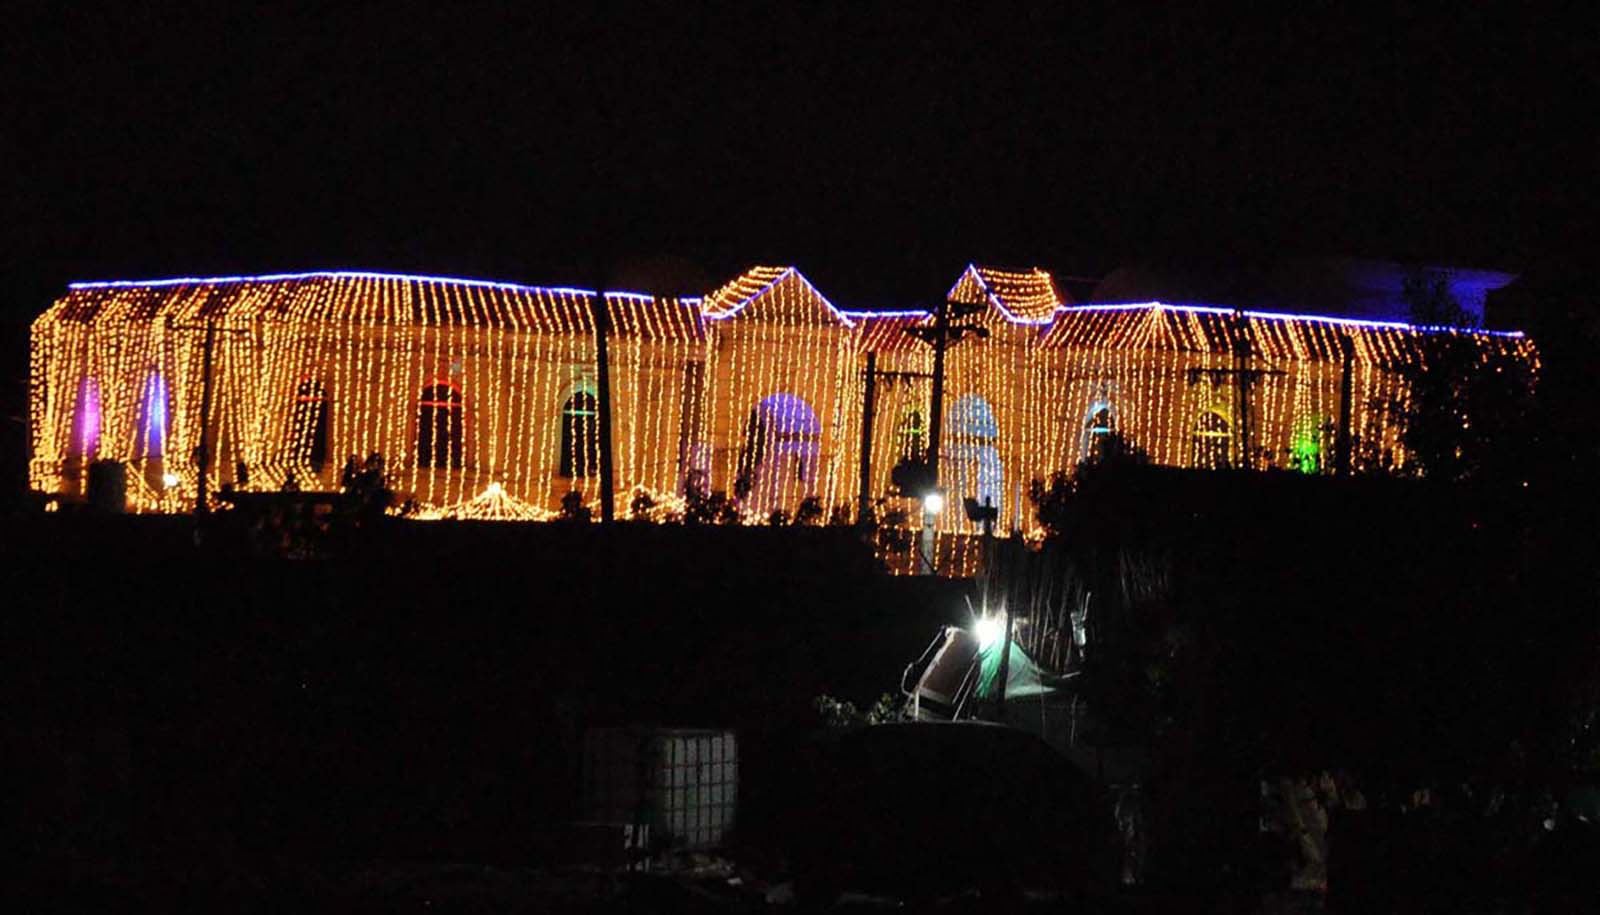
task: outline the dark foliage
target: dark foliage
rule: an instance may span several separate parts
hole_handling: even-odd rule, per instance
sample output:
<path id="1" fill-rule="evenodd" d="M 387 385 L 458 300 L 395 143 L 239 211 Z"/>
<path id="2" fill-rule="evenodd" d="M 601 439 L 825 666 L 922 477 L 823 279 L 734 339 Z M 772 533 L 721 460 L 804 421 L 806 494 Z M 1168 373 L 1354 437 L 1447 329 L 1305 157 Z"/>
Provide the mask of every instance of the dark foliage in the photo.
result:
<path id="1" fill-rule="evenodd" d="M 357 528 L 381 518 L 395 502 L 395 494 L 389 487 L 384 468 L 384 460 L 381 454 L 373 452 L 361 463 L 354 454 L 348 458 L 341 475 L 341 509 L 339 518 L 335 523 Z"/>
<path id="2" fill-rule="evenodd" d="M 847 527 L 852 525 L 852 512 L 848 503 L 838 503 L 830 510 L 826 525 L 832 527 Z"/>
<path id="3" fill-rule="evenodd" d="M 1486 347 L 1469 335 L 1440 331 L 1422 335 L 1418 342 L 1419 358 L 1400 369 L 1409 387 L 1409 396 L 1386 405 L 1401 425 L 1401 437 L 1416 473 L 1447 482 L 1525 480 L 1528 455 L 1540 432 L 1533 424 L 1534 369 L 1499 340 Z M 1470 327 L 1472 323 L 1453 298 L 1444 276 L 1419 275 L 1406 280 L 1403 292 L 1415 323 L 1433 327 Z"/>
<path id="4" fill-rule="evenodd" d="M 919 454 L 906 457 L 897 463 L 891 470 L 891 481 L 899 495 L 912 498 L 919 498 L 933 488 L 934 482 L 931 466 L 924 457 Z"/>
<path id="5" fill-rule="evenodd" d="M 793 517 L 793 522 L 798 525 L 810 526 L 820 523 L 824 516 L 824 509 L 821 499 L 816 496 L 809 496 L 801 501 Z"/>
<path id="6" fill-rule="evenodd" d="M 706 476 L 703 471 L 696 470 L 687 475 L 684 486 L 685 508 L 683 520 L 687 524 L 734 524 L 739 522 L 739 512 L 736 504 L 722 491 L 708 492 L 706 486 Z"/>
<path id="7" fill-rule="evenodd" d="M 647 491 L 640 489 L 635 492 L 630 502 L 630 514 L 633 519 L 648 519 L 657 506 L 657 502 Z"/>

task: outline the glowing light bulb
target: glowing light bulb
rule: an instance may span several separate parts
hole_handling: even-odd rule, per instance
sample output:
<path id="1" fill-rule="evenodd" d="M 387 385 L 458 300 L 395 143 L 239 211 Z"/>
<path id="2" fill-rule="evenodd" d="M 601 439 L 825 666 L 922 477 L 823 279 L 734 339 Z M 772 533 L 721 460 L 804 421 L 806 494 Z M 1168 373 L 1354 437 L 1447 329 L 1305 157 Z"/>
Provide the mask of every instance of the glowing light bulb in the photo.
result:
<path id="1" fill-rule="evenodd" d="M 985 616 L 976 620 L 973 625 L 972 630 L 979 643 L 979 650 L 983 652 L 1000 640 L 1004 635 L 1004 627 L 1003 616 Z"/>
<path id="2" fill-rule="evenodd" d="M 923 508 L 926 513 L 932 515 L 936 515 L 942 512 L 945 506 L 945 499 L 942 493 L 936 491 L 926 494 L 923 500 Z"/>
<path id="3" fill-rule="evenodd" d="M 169 471 L 162 474 L 162 481 L 165 488 L 170 489 L 176 487 L 180 482 L 180 478 L 175 474 Z"/>

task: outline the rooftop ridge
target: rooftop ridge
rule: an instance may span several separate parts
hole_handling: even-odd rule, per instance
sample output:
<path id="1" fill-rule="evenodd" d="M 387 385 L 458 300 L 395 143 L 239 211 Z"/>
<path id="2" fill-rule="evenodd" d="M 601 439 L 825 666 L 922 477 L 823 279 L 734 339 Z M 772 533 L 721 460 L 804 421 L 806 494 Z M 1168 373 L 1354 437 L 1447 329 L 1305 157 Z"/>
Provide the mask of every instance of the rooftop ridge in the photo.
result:
<path id="1" fill-rule="evenodd" d="M 1476 334 L 1519 339 L 1526 336 L 1521 330 L 1495 330 L 1485 328 L 1414 324 L 1406 322 L 1289 312 L 1279 312 L 1256 309 L 1243 309 L 1222 305 L 1199 303 L 1171 303 L 1159 301 L 1122 303 L 1095 303 L 1058 307 L 1056 315 L 1079 312 L 1112 311 L 1130 311 L 1154 308 L 1205 314 L 1232 315 L 1237 313 L 1247 317 L 1266 320 L 1305 321 L 1363 328 L 1418 331 L 1428 333 L 1448 332 Z"/>

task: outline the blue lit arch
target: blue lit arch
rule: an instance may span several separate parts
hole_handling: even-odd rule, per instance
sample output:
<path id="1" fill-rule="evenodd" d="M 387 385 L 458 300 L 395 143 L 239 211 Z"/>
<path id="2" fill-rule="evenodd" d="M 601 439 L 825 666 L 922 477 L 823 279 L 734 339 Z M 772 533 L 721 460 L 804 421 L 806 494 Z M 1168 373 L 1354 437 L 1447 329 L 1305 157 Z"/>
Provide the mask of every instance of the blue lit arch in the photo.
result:
<path id="1" fill-rule="evenodd" d="M 821 437 L 821 423 L 809 403 L 794 393 L 781 392 L 763 398 L 751 411 L 747 419 L 744 446 L 740 455 L 735 491 L 746 506 L 758 512 L 797 507 L 798 499 L 789 498 L 798 494 L 811 495 L 816 483 Z"/>
<path id="2" fill-rule="evenodd" d="M 970 497 L 980 503 L 1003 509 L 1005 503 L 1003 462 L 998 448 L 999 434 L 998 423 L 992 408 L 986 399 L 976 394 L 966 394 L 957 398 L 947 417 L 947 432 L 941 451 L 941 478 L 951 496 L 958 500 Z"/>
<path id="3" fill-rule="evenodd" d="M 134 460 L 158 460 L 164 458 L 169 429 L 170 415 L 170 396 L 166 382 L 159 372 L 151 371 L 143 388 L 137 410 L 133 456 Z"/>

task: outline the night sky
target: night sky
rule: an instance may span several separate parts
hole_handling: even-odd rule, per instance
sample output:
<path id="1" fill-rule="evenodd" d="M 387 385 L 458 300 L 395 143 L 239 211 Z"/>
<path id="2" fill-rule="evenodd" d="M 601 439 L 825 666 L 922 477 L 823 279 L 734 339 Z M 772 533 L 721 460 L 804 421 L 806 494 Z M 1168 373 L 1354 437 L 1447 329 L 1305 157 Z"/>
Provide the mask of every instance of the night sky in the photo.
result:
<path id="1" fill-rule="evenodd" d="M 796 263 L 837 301 L 860 307 L 918 304 L 940 294 L 969 259 L 1097 276 L 1122 263 L 1165 257 L 1349 255 L 1510 268 L 1569 243 L 1578 215 L 1593 202 L 1595 71 L 1577 23 L 1501 19 L 1467 10 L 1445 20 L 1402 14 L 1376 20 L 1334 11 L 1291 19 L 1238 21 L 1195 12 L 1085 14 L 1064 8 L 887 14 L 850 4 L 753 15 L 691 10 L 680 4 L 494 13 L 435 3 L 423 12 L 281 12 L 275 4 L 188 8 L 134 5 L 23 15 L 4 36 L 7 83 L 8 310 L 33 315 L 69 280 L 358 267 L 589 285 L 602 259 L 612 274 L 664 256 L 686 261 L 716 283 L 751 263 Z"/>

